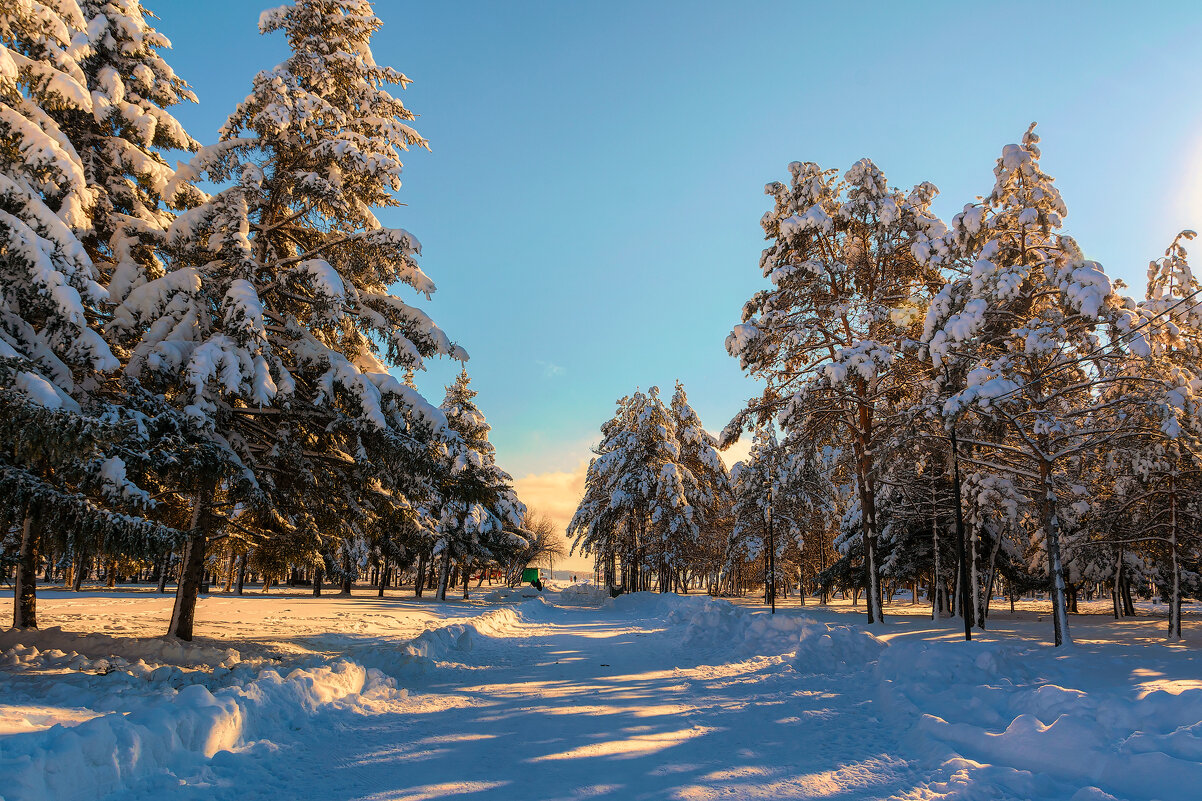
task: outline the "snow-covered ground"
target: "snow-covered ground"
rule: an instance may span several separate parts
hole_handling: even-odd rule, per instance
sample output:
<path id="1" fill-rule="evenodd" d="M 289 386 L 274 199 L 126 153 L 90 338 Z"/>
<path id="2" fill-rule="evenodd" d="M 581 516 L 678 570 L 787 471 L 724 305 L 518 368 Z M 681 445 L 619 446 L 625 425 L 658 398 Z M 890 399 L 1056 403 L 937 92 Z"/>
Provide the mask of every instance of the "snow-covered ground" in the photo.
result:
<path id="1" fill-rule="evenodd" d="M 41 633 L 0 632 L 0 795 L 8 801 L 43 799 L 417 799 L 868 798 L 946 799 L 1197 799 L 1202 787 L 1202 655 L 1193 644 L 1163 644 L 1164 620 L 1142 617 L 1117 623 L 1104 615 L 1073 616 L 1074 648 L 1057 650 L 1046 644 L 1051 625 L 1038 606 L 996 612 L 989 631 L 968 644 L 957 639 L 956 621 L 933 622 L 906 602 L 889 607 L 889 622 L 867 633 L 846 603 L 827 608 L 784 603 L 774 618 L 750 602 L 643 594 L 610 600 L 585 588 L 564 588 L 530 600 L 503 593 L 443 604 L 406 598 L 211 595 L 198 605 L 196 644 L 159 641 L 171 599 L 139 592 L 41 593 Z M 0 596 L 0 615 L 11 614 L 10 595 Z"/>

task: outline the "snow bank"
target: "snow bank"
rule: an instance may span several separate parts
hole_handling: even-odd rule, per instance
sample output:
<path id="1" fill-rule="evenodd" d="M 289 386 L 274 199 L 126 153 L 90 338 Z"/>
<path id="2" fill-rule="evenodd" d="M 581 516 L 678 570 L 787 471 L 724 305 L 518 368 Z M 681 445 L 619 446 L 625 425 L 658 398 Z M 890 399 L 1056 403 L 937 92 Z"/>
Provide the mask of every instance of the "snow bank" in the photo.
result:
<path id="1" fill-rule="evenodd" d="M 713 600 L 705 595 L 695 595 L 683 596 L 672 593 L 644 592 L 624 593 L 614 598 L 613 608 L 617 611 L 625 612 L 644 617 L 666 617 L 680 610 L 695 608 Z"/>
<path id="2" fill-rule="evenodd" d="M 737 655 L 779 655 L 795 652 L 794 667 L 800 674 L 856 672 L 870 667 L 886 644 L 868 632 L 851 626 L 824 624 L 804 615 L 785 613 L 771 614 L 762 610 L 753 611 L 723 600 L 707 599 L 702 603 L 693 603 L 674 608 L 667 616 L 668 623 L 685 626 L 681 641 L 685 648 L 711 649 Z"/>
<path id="3" fill-rule="evenodd" d="M 1118 690 L 1087 692 L 1076 688 L 1073 671 L 1086 667 L 1094 680 L 1109 674 L 1123 676 L 1131 667 L 1107 656 L 1089 656 L 1088 668 L 1073 659 L 1050 660 L 1050 648 L 963 642 L 899 643 L 882 655 L 875 671 L 883 707 L 897 722 L 911 726 L 925 744 L 927 756 L 957 767 L 957 772 L 976 781 L 989 781 L 1020 790 L 1034 773 L 1044 778 L 1042 789 L 1032 797 L 1056 797 L 1105 798 L 1110 794 L 1128 798 L 1182 798 L 1183 788 L 1202 785 L 1202 689 L 1187 689 L 1176 695 L 1157 690 L 1142 697 L 1130 695 L 1132 688 L 1119 681 Z"/>
<path id="4" fill-rule="evenodd" d="M 521 617 L 511 608 L 501 608 L 483 614 L 464 622 L 431 626 L 416 637 L 404 643 L 396 644 L 374 640 L 374 644 L 349 648 L 344 655 L 359 665 L 369 667 L 397 680 L 412 680 L 438 668 L 441 663 L 455 662 L 464 655 L 472 652 L 480 638 L 512 636 L 513 631 L 521 624 Z"/>
<path id="5" fill-rule="evenodd" d="M 782 654 L 795 649 L 798 633 L 806 621 L 796 617 L 753 612 L 725 601 L 707 598 L 703 603 L 684 606 L 672 610 L 666 617 L 669 623 L 685 627 L 680 642 L 685 648 L 716 649 L 739 654 Z"/>
<path id="6" fill-rule="evenodd" d="M 293 671 L 285 676 L 275 671 L 263 671 L 258 679 L 242 687 L 228 687 L 212 692 L 200 685 L 189 685 L 171 697 L 128 714 L 114 712 L 69 727 L 58 725 L 42 732 L 5 739 L 0 771 L 7 779 L 3 792 L 11 799 L 53 798 L 62 801 L 95 798 L 129 785 L 132 780 L 149 773 L 170 770 L 176 773 L 220 751 L 235 750 L 258 739 L 283 740 L 320 707 L 356 697 L 372 688 L 392 689 L 379 673 L 342 660 L 332 666 Z"/>
<path id="7" fill-rule="evenodd" d="M 406 698 L 391 676 L 411 677 L 472 650 L 479 638 L 509 636 L 522 622 L 513 609 L 501 608 L 464 622 L 432 627 L 411 640 L 350 649 L 346 657 L 330 665 L 310 658 L 293 670 L 259 670 L 242 661 L 237 651 L 171 641 L 70 634 L 60 630 L 3 632 L 0 642 L 8 646 L 0 655 L 0 666 L 29 686 L 40 705 L 28 705 L 31 716 L 53 719 L 56 703 L 63 722 L 48 728 L 16 720 L 10 728 L 21 733 L 2 736 L 0 799 L 91 799 L 128 786 L 140 777 L 156 773 L 182 774 L 220 751 L 237 751 L 261 740 L 282 742 L 324 706 L 337 705 L 369 710 L 376 701 Z M 16 694 L 6 691 L 6 702 L 17 703 Z"/>
<path id="8" fill-rule="evenodd" d="M 855 626 L 829 624 L 802 618 L 802 624 L 798 632 L 797 648 L 793 662 L 794 669 L 801 674 L 825 673 L 830 674 L 854 673 L 871 666 L 881 655 L 887 644 L 870 632 Z"/>
<path id="9" fill-rule="evenodd" d="M 0 732 L 24 734 L 46 729 L 58 722 L 76 723 L 116 711 L 126 713 L 144 708 L 188 685 L 200 685 L 210 690 L 229 685 L 247 683 L 255 679 L 265 660 L 243 661 L 238 651 L 168 640 L 123 638 L 97 634 L 77 635 L 55 628 L 39 631 L 13 629 L 0 633 L 0 669 L 5 677 L 5 690 L 0 702 Z"/>
<path id="10" fill-rule="evenodd" d="M 504 608 L 483 614 L 464 623 L 457 623 L 430 628 L 404 646 L 403 652 L 406 656 L 444 662 L 453 652 L 469 652 L 473 649 L 476 639 L 481 636 L 508 636 L 520 623 L 520 618 L 512 609 Z"/>
<path id="11" fill-rule="evenodd" d="M 877 706 L 890 727 L 911 733 L 907 739 L 923 757 L 942 767 L 940 780 L 926 787 L 940 798 L 980 799 L 982 788 L 995 789 L 1005 797 L 1102 801 L 1116 797 L 1135 799 L 1183 798 L 1202 784 L 1202 690 L 1195 683 L 1174 685 L 1175 693 L 1130 683 L 1131 651 L 1078 655 L 1026 643 L 882 640 L 862 627 L 821 623 L 803 614 L 771 614 L 712 599 L 657 601 L 635 597 L 625 603 L 644 612 L 658 605 L 669 625 L 681 627 L 680 644 L 689 650 L 721 652 L 726 658 L 754 654 L 778 655 L 793 652 L 791 663 L 797 674 L 830 676 L 834 691 L 849 693 L 875 687 Z M 1143 658 L 1140 667 L 1151 670 Z"/>
<path id="12" fill-rule="evenodd" d="M 577 583 L 565 587 L 560 590 L 559 601 L 561 605 L 597 607 L 611 606 L 613 601 L 606 587 L 587 583 Z"/>
<path id="13" fill-rule="evenodd" d="M 131 662 L 124 656 L 88 657 L 73 650 L 68 652 L 54 648 L 42 650 L 32 645 L 15 645 L 0 653 L 0 667 L 14 673 L 31 672 L 66 673 L 106 677 L 104 691 L 112 693 L 128 689 L 129 682 L 120 683 L 120 678 L 137 680 L 132 683 L 144 690 L 147 684 L 177 687 L 190 683 L 219 684 L 252 679 L 258 669 L 249 664 L 238 664 L 237 660 L 231 660 L 230 665 L 218 665 L 212 672 L 167 664 L 158 664 L 140 659 Z"/>
<path id="14" fill-rule="evenodd" d="M 59 626 L 41 630 L 27 630 L 12 628 L 0 633 L 0 651 L 5 651 L 5 656 L 11 658 L 7 652 L 17 646 L 33 647 L 35 651 L 57 651 L 85 657 L 91 660 L 108 659 L 128 663 L 140 661 L 151 664 L 196 667 L 200 666 L 232 668 L 242 661 L 239 651 L 189 643 L 173 638 L 138 639 L 97 634 L 77 634 L 63 631 Z"/>

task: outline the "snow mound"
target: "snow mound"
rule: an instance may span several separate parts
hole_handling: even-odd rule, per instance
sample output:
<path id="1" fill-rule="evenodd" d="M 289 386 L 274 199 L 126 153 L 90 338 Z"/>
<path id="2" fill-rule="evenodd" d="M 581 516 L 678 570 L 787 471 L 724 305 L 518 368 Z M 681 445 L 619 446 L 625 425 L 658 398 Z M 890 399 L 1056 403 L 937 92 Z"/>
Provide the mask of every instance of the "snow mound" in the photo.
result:
<path id="1" fill-rule="evenodd" d="M 870 667 L 877 661 L 888 644 L 864 629 L 853 626 L 829 624 L 803 618 L 803 624 L 798 632 L 797 647 L 793 662 L 794 669 L 801 674 L 826 673 L 853 673 Z"/>
<path id="2" fill-rule="evenodd" d="M 508 636 L 520 623 L 520 618 L 512 609 L 504 608 L 488 612 L 463 623 L 456 623 L 430 628 L 409 642 L 403 650 L 406 655 L 437 661 L 444 661 L 455 653 L 469 653 L 474 647 L 476 639 L 482 636 L 501 637 Z"/>
<path id="3" fill-rule="evenodd" d="M 240 653 L 233 649 L 225 649 L 185 642 L 174 638 L 138 639 L 97 634 L 76 634 L 64 631 L 57 626 L 41 630 L 33 630 L 12 628 L 0 633 L 0 650 L 6 651 L 3 658 L 12 659 L 10 652 L 28 655 L 30 647 L 35 652 L 57 651 L 71 654 L 87 661 L 109 660 L 115 663 L 126 664 L 140 662 L 148 664 L 187 667 L 233 668 L 242 661 Z"/>
<path id="4" fill-rule="evenodd" d="M 613 599 L 616 610 L 647 617 L 665 617 L 680 610 L 693 609 L 712 600 L 706 595 L 693 595 L 683 596 L 672 593 L 644 592 L 624 593 Z"/>
<path id="5" fill-rule="evenodd" d="M 0 773 L 6 776 L 5 794 L 12 798 L 93 799 L 127 786 L 137 777 L 169 769 L 178 774 L 202 760 L 260 739 L 284 741 L 322 706 L 346 701 L 374 689 L 392 690 L 391 684 L 377 672 L 342 660 L 332 666 L 293 671 L 284 677 L 275 671 L 263 671 L 258 679 L 242 687 L 228 687 L 212 692 L 200 685 L 190 685 L 158 702 L 128 714 L 114 712 L 68 727 L 59 725 L 31 734 L 7 738 L 0 762 Z"/>
<path id="6" fill-rule="evenodd" d="M 876 669 L 883 707 L 898 725 L 911 727 L 927 745 L 929 757 L 957 764 L 965 780 L 1023 787 L 1033 773 L 1042 777 L 1079 801 L 1117 796 L 1133 798 L 1179 798 L 1183 788 L 1202 785 L 1202 689 L 1187 689 L 1177 694 L 1155 691 L 1137 699 L 1109 693 L 1093 695 L 1074 688 L 1074 661 L 1053 662 L 1036 648 L 981 642 L 940 642 L 895 644 L 880 660 Z"/>
<path id="7" fill-rule="evenodd" d="M 607 588 L 592 584 L 579 583 L 564 587 L 560 592 L 559 602 L 563 605 L 599 607 L 612 605 L 612 599 Z"/>
<path id="8" fill-rule="evenodd" d="M 782 654 L 795 650 L 799 631 L 807 624 L 804 618 L 780 614 L 774 615 L 759 611 L 753 612 L 724 600 L 707 599 L 704 603 L 677 608 L 668 614 L 667 619 L 670 624 L 685 626 L 680 642 L 685 648 L 720 649 L 736 653 L 757 654 Z"/>
<path id="9" fill-rule="evenodd" d="M 522 621 L 512 608 L 501 608 L 483 614 L 464 622 L 430 627 L 414 638 L 399 646 L 382 645 L 354 648 L 347 651 L 347 658 L 398 679 L 412 678 L 436 668 L 442 663 L 456 662 L 474 649 L 480 637 L 509 637 Z"/>
<path id="10" fill-rule="evenodd" d="M 523 585 L 515 588 L 502 587 L 491 591 L 482 597 L 485 602 L 520 602 L 532 598 L 538 597 L 542 594 L 534 587 L 527 585 Z"/>
<path id="11" fill-rule="evenodd" d="M 771 614 L 762 610 L 750 610 L 723 600 L 710 599 L 699 605 L 695 604 L 675 609 L 667 615 L 668 623 L 685 626 L 681 641 L 684 648 L 717 649 L 740 655 L 779 655 L 795 652 L 794 667 L 800 673 L 847 673 L 871 667 L 886 644 L 871 634 L 855 627 L 820 623 L 805 615 L 781 613 Z"/>

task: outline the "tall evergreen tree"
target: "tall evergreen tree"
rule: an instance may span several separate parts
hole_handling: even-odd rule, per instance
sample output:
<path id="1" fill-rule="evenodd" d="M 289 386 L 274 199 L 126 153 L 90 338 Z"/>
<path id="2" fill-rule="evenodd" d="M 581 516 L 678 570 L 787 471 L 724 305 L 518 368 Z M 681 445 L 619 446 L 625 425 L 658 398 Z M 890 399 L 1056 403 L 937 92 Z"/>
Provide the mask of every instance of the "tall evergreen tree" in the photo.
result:
<path id="1" fill-rule="evenodd" d="M 88 538 L 108 542 L 111 548 L 126 547 L 172 531 L 146 521 L 139 513 L 152 503 L 130 474 L 153 427 L 112 402 L 99 388 L 100 379 L 120 365 L 100 330 L 108 292 L 82 241 L 95 231 L 93 216 L 101 196 L 80 153 L 89 153 L 68 121 L 93 114 L 103 96 L 86 67 L 93 50 L 87 40 L 89 21 L 74 0 L 53 3 L 29 2 L 0 9 L 0 211 L 0 239 L 4 244 L 0 268 L 0 400 L 6 412 L 0 467 L 4 518 L 21 521 L 15 625 L 36 626 L 34 575 L 36 553 L 44 531 L 53 532 L 61 544 Z"/>
<path id="2" fill-rule="evenodd" d="M 445 426 L 445 417 L 416 391 L 388 374 L 388 366 L 419 367 L 431 355 L 467 358 L 425 314 L 393 294 L 390 287 L 404 285 L 428 297 L 435 286 L 414 261 L 421 247 L 408 231 L 381 226 L 372 209 L 398 207 L 402 151 L 425 142 L 409 124 L 414 115 L 385 88 L 409 83 L 403 74 L 375 63 L 369 41 L 381 23 L 365 0 L 302 0 L 262 15 L 262 32 L 282 31 L 292 52 L 282 64 L 255 77 L 252 91 L 228 119 L 218 143 L 202 149 L 164 188 L 168 201 L 182 202 L 200 193 L 192 182 L 204 176 L 223 188 L 179 216 L 167 230 L 168 272 L 128 292 L 113 323 L 131 348 L 129 372 L 168 395 L 218 442 L 227 443 L 242 465 L 236 477 L 211 476 L 191 499 L 197 526 L 188 546 L 170 633 L 188 639 L 208 531 L 224 522 L 212 518 L 214 493 L 246 492 L 268 534 L 298 536 L 309 553 L 324 521 L 341 521 L 340 543 L 363 537 L 373 504 L 429 492 L 435 433 Z"/>
<path id="3" fill-rule="evenodd" d="M 447 459 L 440 480 L 436 518 L 440 537 L 435 547 L 435 555 L 441 556 L 438 599 L 445 600 L 452 558 L 457 560 L 464 579 L 464 593 L 466 598 L 468 575 L 473 565 L 504 564 L 512 553 L 528 544 L 518 533 L 522 528 L 526 510 L 512 489 L 512 478 L 496 464 L 494 447 L 487 438 L 490 428 L 474 399 L 478 393 L 470 388 L 470 378 L 465 368 L 448 388 L 441 409 L 446 415 L 449 430 L 459 437 L 446 452 Z"/>

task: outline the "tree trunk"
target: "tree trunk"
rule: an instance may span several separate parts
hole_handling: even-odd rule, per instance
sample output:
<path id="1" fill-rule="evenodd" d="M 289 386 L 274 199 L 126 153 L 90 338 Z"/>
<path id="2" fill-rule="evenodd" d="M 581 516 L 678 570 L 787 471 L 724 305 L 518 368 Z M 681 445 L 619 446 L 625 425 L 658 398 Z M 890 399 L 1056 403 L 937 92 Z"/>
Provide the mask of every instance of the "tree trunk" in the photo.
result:
<path id="1" fill-rule="evenodd" d="M 965 641 L 971 640 L 971 614 L 975 615 L 976 602 L 969 603 L 968 577 L 965 546 L 966 546 L 958 455 L 958 446 L 956 433 L 954 426 L 950 432 L 950 440 L 952 452 L 953 486 L 958 566 L 957 575 L 958 594 L 955 600 L 957 608 L 964 623 Z"/>
<path id="2" fill-rule="evenodd" d="M 385 594 L 385 590 L 388 580 L 390 567 L 388 559 L 385 557 L 382 561 L 379 569 L 378 592 L 378 597 L 384 598 Z"/>
<path id="3" fill-rule="evenodd" d="M 340 595 L 348 597 L 352 595 L 352 588 L 354 580 L 349 552 L 344 549 L 343 558 L 343 572 Z"/>
<path id="4" fill-rule="evenodd" d="M 880 595 L 880 577 L 877 556 L 877 527 L 875 503 L 875 492 L 871 454 L 872 407 L 866 403 L 860 403 L 858 409 L 857 433 L 853 444 L 856 458 L 858 495 L 860 499 L 864 550 L 867 617 L 868 625 L 883 621 L 883 613 Z"/>
<path id="5" fill-rule="evenodd" d="M 415 598 L 421 598 L 423 594 L 426 568 L 426 555 L 424 551 L 419 554 L 416 567 L 415 584 Z"/>
<path id="6" fill-rule="evenodd" d="M 988 617 L 996 574 L 996 560 L 1001 546 L 1001 535 L 999 532 L 995 537 L 991 550 L 985 585 L 985 595 L 981 603 L 978 625 L 983 631 L 985 628 L 985 622 Z"/>
<path id="7" fill-rule="evenodd" d="M 971 610 L 973 617 L 973 624 L 979 628 L 983 628 L 983 616 L 981 612 L 981 593 L 978 552 L 979 552 L 978 544 L 980 537 L 979 526 L 969 524 L 970 532 L 968 540 L 968 552 L 967 556 L 970 572 L 970 583 L 972 602 Z"/>
<path id="8" fill-rule="evenodd" d="M 79 592 L 87 571 L 87 555 L 81 551 L 77 555 L 72 580 L 72 591 Z"/>
<path id="9" fill-rule="evenodd" d="M 1053 467 L 1049 461 L 1041 460 L 1039 466 L 1044 492 L 1044 498 L 1041 507 L 1044 528 L 1046 533 L 1049 569 L 1052 587 L 1053 620 L 1054 624 L 1054 643 L 1057 647 L 1072 644 L 1068 625 L 1065 581 L 1060 549 L 1060 526 L 1056 502 L 1057 498 L 1052 482 L 1051 472 Z"/>
<path id="10" fill-rule="evenodd" d="M 463 583 L 463 600 L 469 600 L 470 573 L 471 573 L 470 567 L 471 563 L 469 560 L 465 560 L 461 568 Z"/>
<path id="11" fill-rule="evenodd" d="M 321 597 L 323 592 L 324 570 L 324 564 L 315 567 L 314 571 L 313 590 L 313 597 Z"/>
<path id="12" fill-rule="evenodd" d="M 1121 586 L 1122 588 L 1122 596 L 1124 608 L 1127 616 L 1134 616 L 1136 614 L 1131 593 L 1131 584 L 1128 577 L 1124 575 Z"/>
<path id="13" fill-rule="evenodd" d="M 16 572 L 16 583 L 14 588 L 13 627 L 21 629 L 37 629 L 36 610 L 36 579 L 37 547 L 41 532 L 40 513 L 32 504 L 27 510 L 23 521 L 19 557 Z"/>
<path id="14" fill-rule="evenodd" d="M 202 582 L 204 571 L 207 530 L 207 508 L 213 492 L 213 484 L 208 484 L 197 491 L 193 501 L 193 507 L 189 530 L 190 536 L 183 549 L 179 579 L 173 611 L 167 634 L 186 641 L 192 641 L 196 601 Z"/>
<path id="15" fill-rule="evenodd" d="M 1172 581 L 1172 591 L 1170 603 L 1168 640 L 1181 640 L 1181 599 L 1180 572 L 1178 548 L 1178 527 L 1176 477 L 1174 472 L 1170 489 L 1170 542 Z"/>
<path id="16" fill-rule="evenodd" d="M 158 579 L 157 592 L 161 594 L 167 594 L 166 585 L 170 577 L 172 565 L 172 551 L 167 551 L 163 557 L 163 564 Z"/>
<path id="17" fill-rule="evenodd" d="M 244 552 L 239 555 L 237 575 L 235 587 L 235 591 L 240 597 L 243 593 L 247 569 L 248 552 Z"/>
<path id="18" fill-rule="evenodd" d="M 450 573 L 450 553 L 449 548 L 444 548 L 441 561 L 439 573 L 439 580 L 436 598 L 440 601 L 446 601 L 447 586 Z"/>

